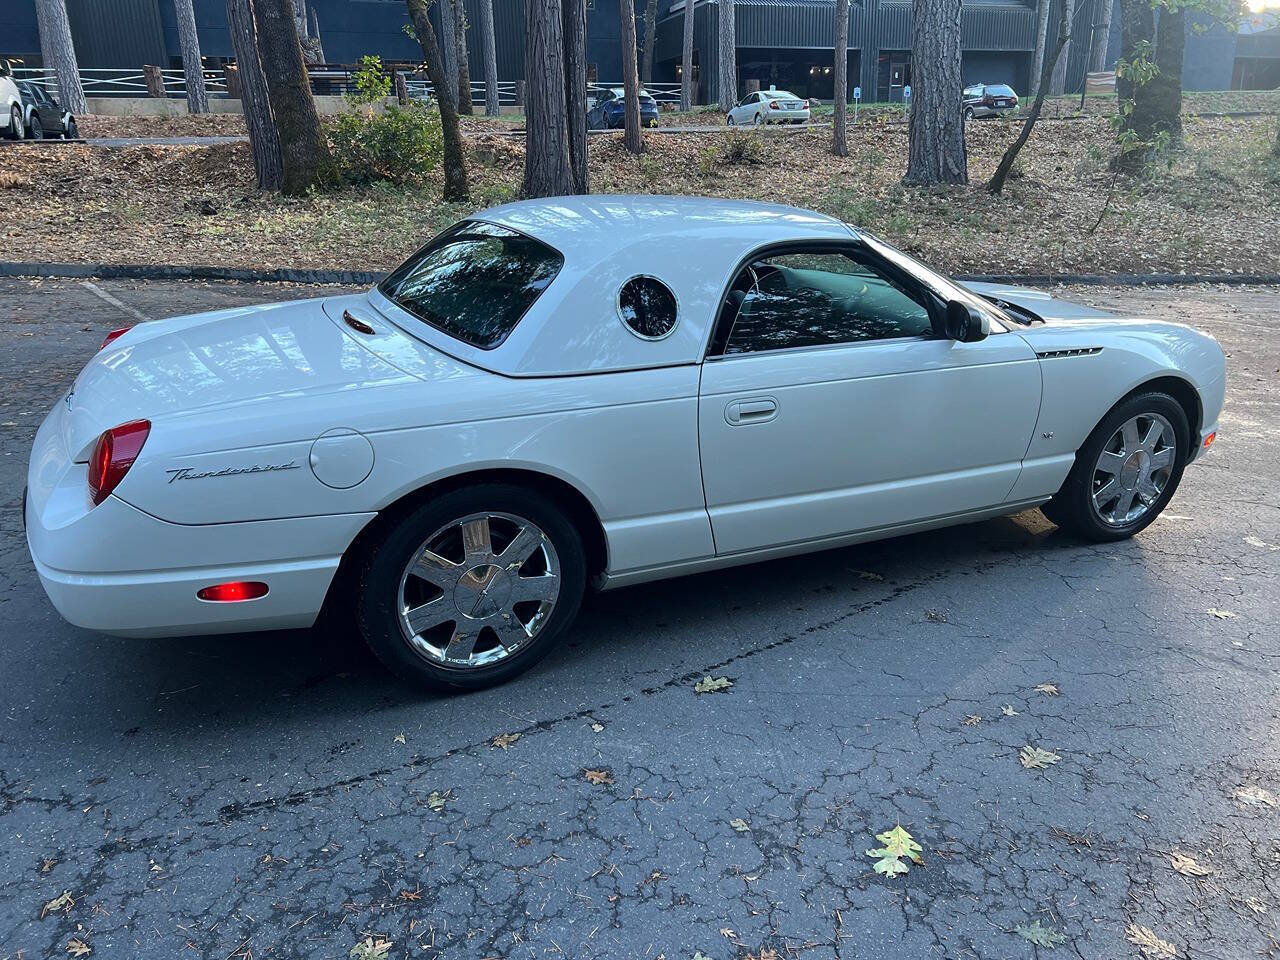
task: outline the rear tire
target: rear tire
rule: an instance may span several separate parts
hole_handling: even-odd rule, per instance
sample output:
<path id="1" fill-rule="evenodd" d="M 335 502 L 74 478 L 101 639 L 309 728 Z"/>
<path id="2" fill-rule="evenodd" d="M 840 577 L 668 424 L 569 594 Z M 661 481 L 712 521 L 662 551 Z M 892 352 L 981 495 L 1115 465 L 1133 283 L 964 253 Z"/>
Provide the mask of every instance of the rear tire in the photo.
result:
<path id="1" fill-rule="evenodd" d="M 72 118 L 68 123 L 64 135 L 64 139 L 71 140 L 76 140 L 80 139 L 78 127 L 74 118 Z"/>
<path id="2" fill-rule="evenodd" d="M 972 120 L 976 117 L 973 108 L 965 108 L 964 113 L 964 120 Z"/>
<path id="3" fill-rule="evenodd" d="M 38 115 L 33 114 L 31 119 L 30 128 L 28 132 L 29 139 L 34 140 L 40 140 L 44 139 L 44 130 Z"/>
<path id="4" fill-rule="evenodd" d="M 586 561 L 580 533 L 551 500 L 526 488 L 505 484 L 480 484 L 437 496 L 390 523 L 364 556 L 356 578 L 355 619 L 375 656 L 401 679 L 430 690 L 478 689 L 502 683 L 529 669 L 549 652 L 576 617 L 586 585 Z"/>
<path id="5" fill-rule="evenodd" d="M 1082 538 L 1098 542 L 1116 541 L 1134 536 L 1155 520 L 1175 493 L 1183 474 L 1190 441 L 1190 429 L 1184 409 L 1172 396 L 1154 391 L 1138 394 L 1121 402 L 1098 424 L 1077 453 L 1075 464 L 1059 492 L 1041 508 L 1044 514 L 1057 525 Z"/>

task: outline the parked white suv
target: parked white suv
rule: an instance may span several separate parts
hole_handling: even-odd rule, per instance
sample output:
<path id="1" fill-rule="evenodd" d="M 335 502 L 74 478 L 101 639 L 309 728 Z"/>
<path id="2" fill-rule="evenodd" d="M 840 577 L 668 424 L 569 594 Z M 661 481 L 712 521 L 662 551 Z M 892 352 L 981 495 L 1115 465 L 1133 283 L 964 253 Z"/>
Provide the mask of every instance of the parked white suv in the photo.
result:
<path id="1" fill-rule="evenodd" d="M 0 129 L 7 138 L 17 140 L 23 139 L 25 134 L 24 111 L 21 97 L 12 76 L 12 71 L 8 60 L 0 60 Z"/>

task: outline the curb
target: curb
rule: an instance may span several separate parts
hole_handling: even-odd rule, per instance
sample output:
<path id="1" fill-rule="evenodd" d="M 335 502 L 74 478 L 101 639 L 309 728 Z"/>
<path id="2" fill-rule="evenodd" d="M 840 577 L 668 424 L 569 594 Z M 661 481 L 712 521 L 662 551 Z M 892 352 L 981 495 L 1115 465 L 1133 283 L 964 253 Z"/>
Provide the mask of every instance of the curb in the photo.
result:
<path id="1" fill-rule="evenodd" d="M 351 286 L 371 285 L 380 281 L 389 271 L 351 271 L 296 268 L 282 268 L 259 270 L 241 268 L 155 264 L 101 264 L 33 263 L 0 261 L 0 277 L 229 281 L 255 283 L 339 284 Z M 1069 284 L 1096 286 L 1191 285 L 1280 286 L 1280 273 L 1260 274 L 1213 273 L 1205 274 L 1165 273 L 1141 274 L 1054 274 L 957 274 L 953 277 L 962 282 L 979 282 L 1044 286 Z"/>

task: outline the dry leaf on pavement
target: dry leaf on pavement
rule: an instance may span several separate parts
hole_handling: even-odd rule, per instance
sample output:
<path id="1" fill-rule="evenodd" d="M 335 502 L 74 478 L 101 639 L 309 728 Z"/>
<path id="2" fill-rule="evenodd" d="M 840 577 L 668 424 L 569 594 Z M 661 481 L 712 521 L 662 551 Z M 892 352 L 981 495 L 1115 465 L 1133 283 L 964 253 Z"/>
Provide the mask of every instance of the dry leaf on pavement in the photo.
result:
<path id="1" fill-rule="evenodd" d="M 452 790 L 447 790 L 443 792 L 433 791 L 426 800 L 427 805 L 433 812 L 440 813 L 445 809 L 446 804 L 451 798 Z"/>
<path id="2" fill-rule="evenodd" d="M 1002 714 L 1007 717 L 1017 716 L 1020 713 L 1010 704 L 1006 704 L 1001 709 Z"/>
<path id="3" fill-rule="evenodd" d="M 83 957 L 88 955 L 93 951 L 90 945 L 78 937 L 73 937 L 69 941 L 66 947 L 66 952 L 76 957 Z"/>
<path id="4" fill-rule="evenodd" d="M 610 771 L 603 769 L 583 769 L 583 775 L 586 780 L 594 785 L 607 785 L 612 784 L 616 781 Z"/>
<path id="5" fill-rule="evenodd" d="M 1264 805 L 1270 807 L 1277 807 L 1277 798 L 1267 790 L 1261 787 L 1253 785 L 1242 785 L 1233 792 L 1233 797 L 1238 801 L 1247 805 L 1255 806 Z"/>
<path id="6" fill-rule="evenodd" d="M 392 945 L 392 941 L 380 936 L 368 936 L 353 947 L 349 953 L 349 957 L 353 960 L 382 960 L 388 956 Z"/>
<path id="7" fill-rule="evenodd" d="M 745 833 L 750 831 L 750 826 L 745 820 L 738 818 L 729 821 L 729 825 L 737 832 Z"/>
<path id="8" fill-rule="evenodd" d="M 1050 696 L 1056 696 L 1060 695 L 1060 690 L 1056 684 L 1049 682 L 1045 682 L 1034 686 L 1034 691 Z"/>
<path id="9" fill-rule="evenodd" d="M 966 715 L 963 721 L 964 725 L 973 726 L 977 726 L 982 720 L 982 716 L 975 714 Z"/>
<path id="10" fill-rule="evenodd" d="M 899 824 L 892 829 L 876 835 L 876 839 L 883 845 L 879 848 L 867 850 L 865 854 L 875 860 L 874 871 L 889 877 L 907 873 L 909 869 L 908 859 L 918 864 L 924 864 L 921 856 L 922 848 L 906 830 Z"/>
<path id="11" fill-rule="evenodd" d="M 69 912 L 75 903 L 69 891 L 64 891 L 61 895 L 47 902 L 43 907 L 40 914 L 40 919 L 43 919 L 50 912 L 62 911 Z"/>
<path id="12" fill-rule="evenodd" d="M 500 748 L 505 751 L 522 737 L 520 733 L 503 733 L 494 737 L 491 742 L 491 746 L 495 748 Z"/>
<path id="13" fill-rule="evenodd" d="M 1161 938 L 1149 928 L 1136 924 L 1131 923 L 1126 928 L 1125 939 L 1130 943 L 1138 947 L 1142 955 L 1153 960 L 1172 960 L 1178 956 L 1178 948 L 1173 944 Z"/>
<path id="14" fill-rule="evenodd" d="M 1215 873 L 1214 869 L 1203 865 L 1190 856 L 1176 850 L 1170 856 L 1172 869 L 1180 874 L 1191 877 L 1205 877 Z"/>
<path id="15" fill-rule="evenodd" d="M 1019 759 L 1023 767 L 1029 769 L 1044 769 L 1060 760 L 1060 755 L 1032 745 L 1025 745 L 1020 752 Z"/>
<path id="16" fill-rule="evenodd" d="M 1054 928 L 1042 926 L 1040 920 L 1036 919 L 1029 925 L 1019 925 L 1015 927 L 1013 932 L 1037 946 L 1050 950 L 1059 944 L 1066 943 L 1068 938 Z"/>
<path id="17" fill-rule="evenodd" d="M 1214 608 L 1210 608 L 1205 612 L 1214 617 L 1220 619 L 1227 619 L 1236 618 L 1238 614 L 1222 609 Z"/>
<path id="18" fill-rule="evenodd" d="M 695 694 L 703 694 L 724 691 L 728 690 L 733 684 L 733 681 L 724 677 L 718 677 L 706 676 L 702 680 L 695 683 L 694 688 Z"/>

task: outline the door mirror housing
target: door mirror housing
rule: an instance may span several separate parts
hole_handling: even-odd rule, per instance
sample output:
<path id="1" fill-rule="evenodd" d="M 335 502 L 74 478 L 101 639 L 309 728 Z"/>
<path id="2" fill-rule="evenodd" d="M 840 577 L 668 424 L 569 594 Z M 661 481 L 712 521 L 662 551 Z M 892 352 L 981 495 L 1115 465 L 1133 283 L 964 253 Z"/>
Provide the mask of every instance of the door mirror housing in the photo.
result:
<path id="1" fill-rule="evenodd" d="M 952 300 L 947 303 L 945 315 L 945 334 L 949 339 L 959 342 L 976 342 L 985 339 L 990 331 L 989 321 L 986 315 L 975 308 L 957 300 Z"/>

